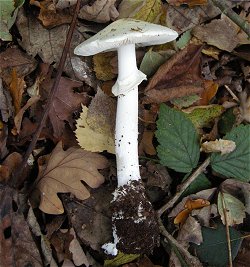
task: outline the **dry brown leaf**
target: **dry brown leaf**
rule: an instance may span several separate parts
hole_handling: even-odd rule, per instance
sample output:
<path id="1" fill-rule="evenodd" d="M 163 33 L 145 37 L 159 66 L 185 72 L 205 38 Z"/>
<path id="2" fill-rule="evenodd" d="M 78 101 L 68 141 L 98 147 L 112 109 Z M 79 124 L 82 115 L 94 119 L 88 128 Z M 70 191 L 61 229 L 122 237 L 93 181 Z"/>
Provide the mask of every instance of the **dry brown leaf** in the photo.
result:
<path id="1" fill-rule="evenodd" d="M 80 148 L 70 148 L 66 151 L 63 150 L 61 142 L 59 142 L 53 151 L 49 156 L 41 157 L 39 159 L 39 174 L 36 183 L 36 189 L 39 190 L 41 198 L 39 208 L 44 212 L 51 214 L 60 214 L 64 211 L 61 200 L 58 198 L 57 193 L 65 193 L 69 192 L 73 194 L 78 198 L 82 200 L 87 199 L 90 195 L 89 191 L 86 188 L 81 181 L 83 181 L 88 184 L 91 188 L 97 188 L 104 182 L 104 178 L 98 171 L 98 169 L 102 169 L 108 167 L 108 161 L 104 156 L 86 151 Z"/>
<path id="2" fill-rule="evenodd" d="M 146 94 L 145 103 L 160 103 L 168 101 L 174 98 L 185 96 L 187 95 L 199 93 L 203 91 L 203 80 L 201 76 L 200 69 L 200 64 L 201 46 L 191 44 L 181 51 L 177 53 L 164 63 L 158 70 L 149 82 L 145 90 L 145 96 Z"/>
<path id="3" fill-rule="evenodd" d="M 115 4 L 116 0 L 95 0 L 93 4 L 90 6 L 91 5 L 86 5 L 81 8 L 79 12 L 78 17 L 83 19 L 92 21 L 100 23 L 105 23 L 110 21 L 111 20 L 115 20 L 119 15 L 119 14 L 115 6 Z"/>
<path id="4" fill-rule="evenodd" d="M 207 0 L 168 0 L 168 2 L 171 6 L 171 4 L 177 6 L 179 6 L 183 4 L 187 4 L 189 7 L 193 7 L 199 5 L 203 5 L 207 4 Z"/>
<path id="5" fill-rule="evenodd" d="M 153 141 L 154 133 L 155 132 L 146 130 L 143 132 L 142 139 L 139 146 L 139 150 L 144 152 L 149 155 L 156 155 L 156 150 L 153 144 Z"/>
<path id="6" fill-rule="evenodd" d="M 34 96 L 30 98 L 27 102 L 19 111 L 16 115 L 14 119 L 15 125 L 15 129 L 16 127 L 15 131 L 19 134 L 20 132 L 23 116 L 25 111 L 31 106 L 37 102 L 40 98 L 40 96 Z"/>
<path id="7" fill-rule="evenodd" d="M 235 150 L 236 146 L 235 142 L 230 140 L 218 139 L 220 140 L 211 141 L 207 141 L 202 144 L 201 145 L 201 150 L 207 153 L 216 152 L 220 152 L 221 154 L 222 155 L 230 153 Z"/>
<path id="8" fill-rule="evenodd" d="M 10 93 L 12 97 L 13 103 L 14 103 L 15 113 L 17 114 L 21 108 L 22 97 L 24 90 L 24 89 L 26 85 L 24 79 L 18 77 L 16 69 L 14 68 L 12 72 L 12 78 L 11 82 L 9 86 Z"/>
<path id="9" fill-rule="evenodd" d="M 200 98 L 199 105 L 208 105 L 211 99 L 216 95 L 219 85 L 210 80 L 204 80 L 204 90 L 201 94 Z"/>
<path id="10" fill-rule="evenodd" d="M 0 110 L 3 122 L 7 122 L 8 120 L 14 112 L 13 109 L 11 97 L 9 91 L 5 90 L 4 86 L 3 88 L 3 83 L 1 77 L 0 79 Z"/>

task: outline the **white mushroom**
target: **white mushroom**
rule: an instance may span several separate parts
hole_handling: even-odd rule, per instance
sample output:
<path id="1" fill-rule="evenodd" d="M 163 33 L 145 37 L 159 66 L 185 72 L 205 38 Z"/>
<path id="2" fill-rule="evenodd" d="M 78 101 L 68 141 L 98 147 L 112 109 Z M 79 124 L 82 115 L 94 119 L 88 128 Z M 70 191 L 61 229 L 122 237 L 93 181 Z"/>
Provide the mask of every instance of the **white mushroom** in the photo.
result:
<path id="1" fill-rule="evenodd" d="M 145 74 L 138 70 L 136 62 L 135 45 L 140 46 L 145 46 L 161 44 L 172 41 L 177 38 L 178 34 L 174 31 L 166 27 L 142 21 L 131 19 L 121 19 L 112 23 L 104 29 L 75 48 L 75 54 L 83 56 L 88 56 L 103 52 L 117 49 L 118 53 L 118 78 L 112 89 L 113 94 L 118 97 L 116 120 L 115 140 L 116 152 L 117 170 L 118 188 L 114 194 L 114 199 L 113 203 L 119 201 L 124 201 L 123 196 L 127 194 L 126 190 L 133 194 L 139 195 L 146 200 L 140 180 L 140 176 L 138 154 L 138 85 L 146 78 Z M 129 253 L 136 253 L 146 251 L 150 251 L 157 241 L 150 240 L 144 244 L 145 248 L 138 248 L 138 243 L 130 244 L 130 249 L 123 248 L 131 241 L 126 242 L 122 236 L 121 230 L 127 231 L 116 225 L 113 226 L 116 243 L 120 245 L 118 248 L 124 252 Z M 135 234 L 137 228 L 142 226 L 147 216 L 142 216 L 144 208 L 139 212 L 139 204 L 143 206 L 144 204 L 148 205 L 149 202 L 142 203 L 144 200 L 135 203 L 137 208 L 135 216 L 128 215 L 136 226 L 134 230 Z M 118 215 L 123 213 L 122 208 L 122 204 L 119 207 L 115 206 L 114 210 L 113 223 L 117 224 L 117 221 L 125 220 L 128 225 L 126 213 L 122 219 Z M 155 223 L 151 224 L 149 219 L 147 227 L 152 229 L 156 228 Z M 147 206 L 150 210 L 149 214 L 153 215 L 152 206 Z M 113 245 L 113 251 L 108 251 L 112 254 L 116 248 Z M 129 225 L 130 230 L 133 226 Z M 148 243 L 152 243 L 151 247 Z"/>

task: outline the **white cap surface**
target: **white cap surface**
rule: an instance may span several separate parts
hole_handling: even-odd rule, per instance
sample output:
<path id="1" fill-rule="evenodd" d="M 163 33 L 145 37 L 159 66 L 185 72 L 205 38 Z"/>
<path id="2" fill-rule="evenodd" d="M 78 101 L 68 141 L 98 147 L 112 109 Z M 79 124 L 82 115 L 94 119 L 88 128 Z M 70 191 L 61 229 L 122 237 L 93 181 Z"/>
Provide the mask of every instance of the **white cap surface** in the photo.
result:
<path id="1" fill-rule="evenodd" d="M 112 23 L 92 37 L 82 43 L 75 48 L 74 53 L 78 55 L 84 56 L 88 56 L 96 54 L 102 52 L 107 51 L 114 50 L 123 45 L 130 44 L 135 44 L 138 46 L 147 46 L 167 43 L 176 39 L 178 35 L 175 31 L 163 26 L 142 21 L 133 19 L 121 19 Z"/>

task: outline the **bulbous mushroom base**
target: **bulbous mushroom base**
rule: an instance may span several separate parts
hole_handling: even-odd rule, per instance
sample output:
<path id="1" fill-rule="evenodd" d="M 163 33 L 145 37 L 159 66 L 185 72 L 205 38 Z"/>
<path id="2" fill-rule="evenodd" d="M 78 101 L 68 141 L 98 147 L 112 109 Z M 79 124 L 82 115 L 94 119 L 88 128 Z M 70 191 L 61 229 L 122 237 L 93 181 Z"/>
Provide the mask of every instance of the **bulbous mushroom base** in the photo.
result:
<path id="1" fill-rule="evenodd" d="M 151 203 L 147 200 L 144 187 L 141 181 L 132 181 L 127 184 L 117 188 L 114 193 L 114 199 L 111 204 L 113 212 L 112 222 L 118 239 L 116 246 L 118 250 L 126 254 L 148 254 L 152 253 L 154 247 L 159 244 L 159 228 L 157 222 L 156 215 Z"/>

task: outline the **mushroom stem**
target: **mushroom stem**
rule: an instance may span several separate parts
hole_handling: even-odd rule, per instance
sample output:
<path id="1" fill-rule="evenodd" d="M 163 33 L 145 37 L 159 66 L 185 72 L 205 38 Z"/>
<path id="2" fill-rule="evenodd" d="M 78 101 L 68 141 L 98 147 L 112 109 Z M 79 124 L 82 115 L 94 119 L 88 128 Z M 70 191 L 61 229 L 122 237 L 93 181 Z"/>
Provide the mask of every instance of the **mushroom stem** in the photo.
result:
<path id="1" fill-rule="evenodd" d="M 136 61 L 135 44 L 128 44 L 118 48 L 118 78 L 117 83 L 119 87 L 118 92 L 118 96 L 116 120 L 115 142 L 116 150 L 117 172 L 118 186 L 126 185 L 130 180 L 139 180 L 140 178 L 138 154 L 138 84 L 146 77 L 138 71 Z M 128 88 L 131 83 L 132 88 Z"/>

